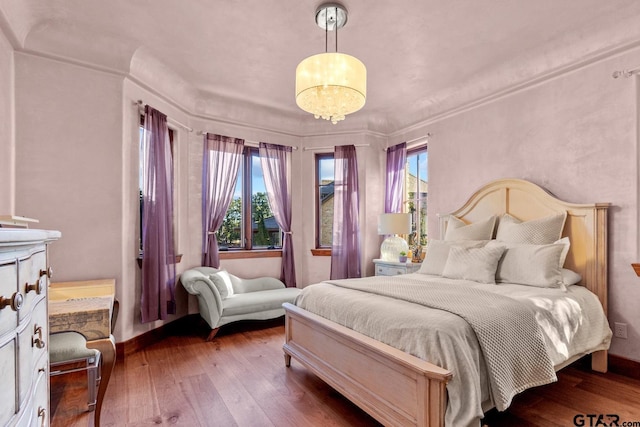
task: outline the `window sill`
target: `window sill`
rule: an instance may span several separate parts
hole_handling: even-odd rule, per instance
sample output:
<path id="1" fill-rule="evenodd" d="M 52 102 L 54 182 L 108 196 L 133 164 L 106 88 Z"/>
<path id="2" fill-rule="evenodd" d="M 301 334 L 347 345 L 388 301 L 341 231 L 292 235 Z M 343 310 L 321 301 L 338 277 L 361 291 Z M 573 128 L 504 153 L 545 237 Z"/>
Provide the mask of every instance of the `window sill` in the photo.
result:
<path id="1" fill-rule="evenodd" d="M 246 259 L 263 258 L 282 257 L 282 249 L 271 249 L 269 250 L 246 250 L 224 251 L 219 251 L 219 257 L 221 260 L 226 259 Z"/>
<path id="2" fill-rule="evenodd" d="M 331 249 L 329 248 L 317 248 L 315 249 L 311 249 L 311 252 L 313 256 L 331 256 Z"/>

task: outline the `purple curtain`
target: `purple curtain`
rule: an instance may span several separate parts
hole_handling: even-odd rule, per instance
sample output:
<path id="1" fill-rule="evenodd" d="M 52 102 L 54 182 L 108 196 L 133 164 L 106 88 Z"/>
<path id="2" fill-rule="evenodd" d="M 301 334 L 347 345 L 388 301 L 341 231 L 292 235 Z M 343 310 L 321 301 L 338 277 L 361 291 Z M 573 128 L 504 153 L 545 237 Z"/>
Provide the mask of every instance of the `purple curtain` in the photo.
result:
<path id="1" fill-rule="evenodd" d="M 292 148 L 279 145 L 260 142 L 259 147 L 260 158 L 270 207 L 277 223 L 283 232 L 281 279 L 287 287 L 296 287 L 296 283 L 294 259 L 293 244 L 291 229 L 292 206 L 291 191 L 291 158 Z"/>
<path id="2" fill-rule="evenodd" d="M 173 229 L 173 172 L 172 159 L 166 115 L 146 105 L 145 110 L 143 144 L 143 196 L 142 231 L 143 247 L 142 270 L 141 313 L 143 323 L 167 318 L 167 314 L 175 314 L 175 257 Z"/>
<path id="3" fill-rule="evenodd" d="M 245 140 L 207 133 L 204 138 L 203 160 L 202 207 L 203 235 L 203 252 L 202 265 L 219 268 L 219 258 L 217 236 L 216 234 L 222 224 L 228 208 L 232 199 L 237 180 L 238 170 L 243 157 L 244 141 Z"/>
<path id="4" fill-rule="evenodd" d="M 355 146 L 350 145 L 336 146 L 334 157 L 335 166 L 334 175 L 334 204 L 333 237 L 330 280 L 361 277 L 359 218 L 358 173 Z"/>
<path id="5" fill-rule="evenodd" d="M 406 142 L 387 148 L 386 169 L 385 204 L 385 213 L 398 213 L 402 212 L 403 191 L 404 177 L 404 170 L 406 163 L 407 152 L 406 147 Z"/>

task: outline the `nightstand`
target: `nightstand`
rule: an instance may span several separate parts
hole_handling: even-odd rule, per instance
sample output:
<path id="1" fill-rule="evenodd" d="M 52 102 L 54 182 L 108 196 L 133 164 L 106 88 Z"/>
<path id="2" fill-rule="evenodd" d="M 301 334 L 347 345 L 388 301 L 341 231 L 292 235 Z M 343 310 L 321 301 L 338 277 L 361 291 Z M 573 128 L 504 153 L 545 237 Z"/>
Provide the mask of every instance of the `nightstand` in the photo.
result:
<path id="1" fill-rule="evenodd" d="M 379 259 L 374 259 L 373 261 L 375 265 L 375 276 L 390 276 L 399 275 L 417 272 L 420 269 L 421 263 L 414 263 L 410 262 L 404 263 L 390 261 L 386 261 Z"/>

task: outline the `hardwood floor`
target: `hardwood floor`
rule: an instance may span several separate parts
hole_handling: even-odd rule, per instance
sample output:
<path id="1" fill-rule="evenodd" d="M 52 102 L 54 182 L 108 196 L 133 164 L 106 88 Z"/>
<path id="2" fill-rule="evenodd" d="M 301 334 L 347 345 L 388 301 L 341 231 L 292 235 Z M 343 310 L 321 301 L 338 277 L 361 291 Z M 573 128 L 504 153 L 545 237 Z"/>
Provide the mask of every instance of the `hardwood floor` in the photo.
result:
<path id="1" fill-rule="evenodd" d="M 118 361 L 107 391 L 102 413 L 102 426 L 140 426 L 149 425 L 281 427 L 288 426 L 380 426 L 377 422 L 309 372 L 294 360 L 290 368 L 285 368 L 282 348 L 284 329 L 282 321 L 241 323 L 223 328 L 212 342 L 204 342 L 208 331 L 203 327 L 181 335 L 174 335 Z M 595 426 L 598 415 L 614 414 L 619 416 L 619 426 L 623 421 L 640 422 L 640 381 L 617 375 L 593 373 L 579 363 L 560 371 L 558 383 L 529 390 L 517 396 L 507 412 L 489 411 L 483 423 L 490 427 L 517 426 Z M 83 373 L 77 373 L 51 378 L 51 423 L 52 427 L 93 426 L 93 413 L 86 412 L 86 378 Z M 584 424 L 573 423 L 578 414 L 595 414 L 593 418 L 584 417 Z"/>

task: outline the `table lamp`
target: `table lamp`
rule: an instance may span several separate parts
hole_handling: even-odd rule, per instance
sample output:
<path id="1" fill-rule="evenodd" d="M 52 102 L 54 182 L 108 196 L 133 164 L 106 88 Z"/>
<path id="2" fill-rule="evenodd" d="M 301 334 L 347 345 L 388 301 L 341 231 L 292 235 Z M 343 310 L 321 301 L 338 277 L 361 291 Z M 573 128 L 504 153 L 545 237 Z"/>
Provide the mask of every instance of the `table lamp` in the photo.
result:
<path id="1" fill-rule="evenodd" d="M 385 261 L 394 261 L 398 263 L 400 252 L 408 253 L 409 248 L 408 243 L 398 234 L 407 234 L 411 232 L 411 213 L 386 213 L 380 215 L 378 219 L 378 235 L 388 235 L 381 245 L 380 252 L 381 259 Z"/>

